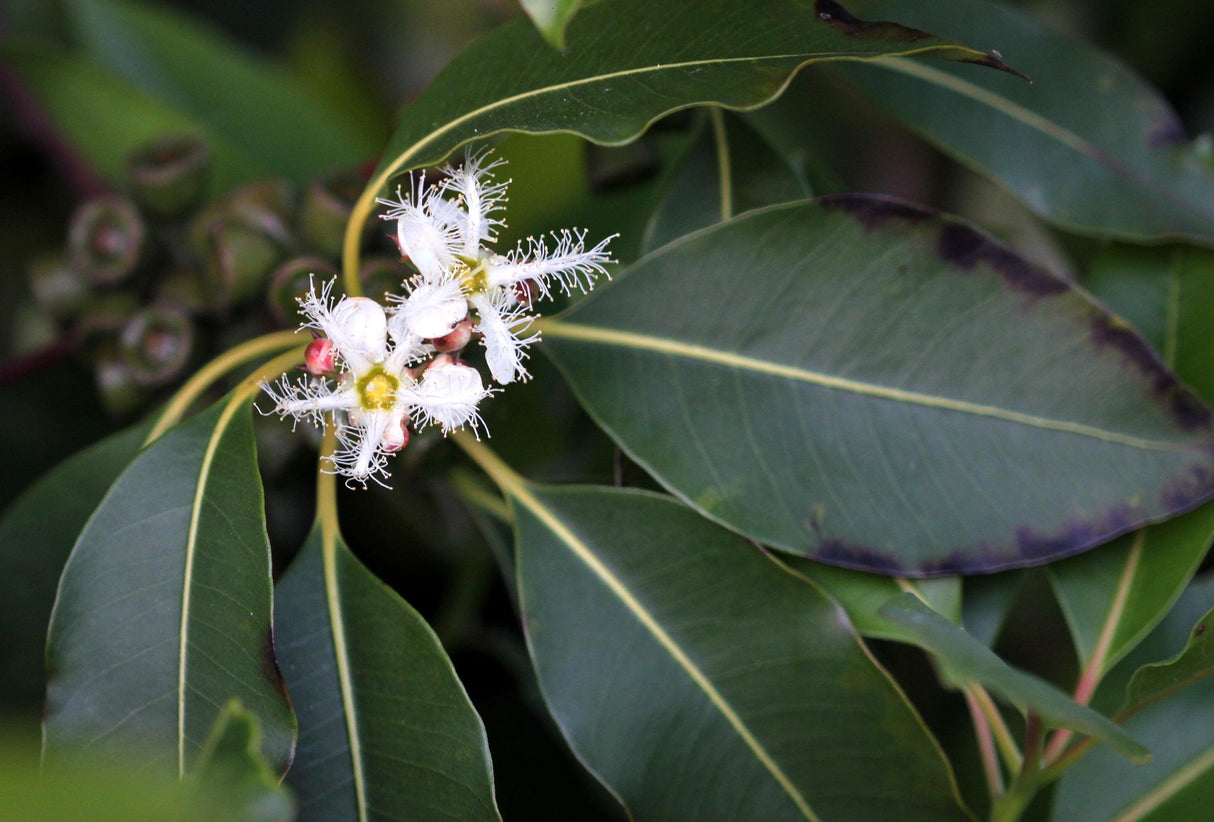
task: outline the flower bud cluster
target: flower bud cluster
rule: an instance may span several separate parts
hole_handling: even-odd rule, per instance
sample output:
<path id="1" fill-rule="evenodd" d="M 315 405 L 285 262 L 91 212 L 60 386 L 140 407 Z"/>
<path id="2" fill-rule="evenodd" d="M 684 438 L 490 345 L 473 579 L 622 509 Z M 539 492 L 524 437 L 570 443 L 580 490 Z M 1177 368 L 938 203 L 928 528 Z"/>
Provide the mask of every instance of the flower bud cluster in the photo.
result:
<path id="1" fill-rule="evenodd" d="M 331 298 L 332 279 L 317 290 L 314 284 L 299 302 L 305 323 L 315 336 L 305 355 L 306 376 L 293 382 L 287 375 L 263 386 L 280 416 L 336 426 L 338 447 L 330 458 L 332 470 L 358 485 L 386 479 L 388 458 L 407 444 L 410 431 L 436 425 L 445 433 L 468 426 L 477 435 L 483 426 L 478 404 L 501 388 L 487 387 L 480 372 L 459 357 L 472 340 L 479 339 L 491 380 L 501 386 L 530 377 L 524 366 L 528 346 L 540 338 L 529 330 L 536 317 L 531 311 L 532 297 L 549 297 L 553 291 L 589 290 L 612 261 L 606 248 L 611 236 L 587 250 L 584 231 L 566 230 L 552 234 L 551 239 L 529 238 L 504 255 L 493 250 L 509 183 L 493 181 L 492 172 L 503 164 L 482 153 L 468 155 L 461 166 L 441 169 L 441 182 L 427 186 L 424 175 L 414 178 L 407 193 L 381 202 L 389 208 L 383 219 L 395 221 L 398 248 L 417 273 L 403 282 L 403 293 L 388 296 L 388 309 L 365 297 Z"/>

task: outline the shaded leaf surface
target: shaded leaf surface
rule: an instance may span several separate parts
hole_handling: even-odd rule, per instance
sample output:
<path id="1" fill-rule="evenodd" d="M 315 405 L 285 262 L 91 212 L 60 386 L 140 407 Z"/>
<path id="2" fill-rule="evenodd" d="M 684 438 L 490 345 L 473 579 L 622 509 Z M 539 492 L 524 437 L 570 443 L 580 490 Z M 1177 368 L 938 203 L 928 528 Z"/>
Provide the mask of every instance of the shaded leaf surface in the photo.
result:
<path id="1" fill-rule="evenodd" d="M 1170 660 L 1145 666 L 1136 671 L 1127 689 L 1125 705 L 1122 712 L 1132 711 L 1210 676 L 1214 670 L 1214 609 L 1201 616 L 1191 631 L 1190 638 L 1182 652 Z M 1211 589 L 1210 584 L 1196 587 L 1197 592 Z"/>
<path id="2" fill-rule="evenodd" d="M 261 175 L 281 175 L 299 182 L 333 167 L 358 163 L 373 155 L 379 146 L 355 130 L 277 69 L 259 61 L 214 31 L 168 7 L 120 0 L 71 0 L 67 4 L 74 31 L 90 58 L 155 98 L 206 125 L 207 130 L 239 148 Z"/>
<path id="3" fill-rule="evenodd" d="M 1051 819 L 1061 822 L 1168 822 L 1203 819 L 1207 816 L 1214 791 L 1214 677 L 1206 676 L 1160 700 L 1149 704 L 1124 721 L 1125 729 L 1151 748 L 1154 757 L 1148 764 L 1133 766 L 1100 748 L 1089 751 L 1055 786 Z M 1123 680 L 1123 668 L 1133 670 L 1145 658 L 1174 654 L 1192 636 L 1195 626 L 1207 620 L 1214 597 L 1214 577 L 1193 583 L 1162 623 L 1110 676 L 1110 685 Z M 1187 668 L 1197 659 L 1185 653 L 1173 662 L 1172 674 Z M 1168 666 L 1139 669 L 1150 671 L 1147 680 L 1169 673 Z M 1110 692 L 1108 704 L 1116 705 L 1121 695 Z"/>
<path id="4" fill-rule="evenodd" d="M 695 234 L 655 252 L 544 327 L 544 352 L 553 357 L 591 414 L 633 458 L 703 514 L 768 544 L 835 564 L 899 575 L 987 571 L 1055 559 L 1194 506 L 1214 492 L 1214 436 L 1209 409 L 1171 374 L 1139 336 L 1081 292 L 967 226 L 893 199 L 852 195 L 765 209 Z"/>
<path id="5" fill-rule="evenodd" d="M 137 426 L 118 433 L 76 454 L 40 478 L 9 507 L 0 521 L 0 625 L 4 625 L 0 651 L 0 701 L 39 702 L 45 687 L 45 651 L 47 630 L 61 572 L 81 530 L 111 484 L 139 449 L 146 434 L 146 426 Z"/>
<path id="6" fill-rule="evenodd" d="M 299 820 L 498 820 L 485 730 L 433 631 L 411 607 L 367 570 L 339 540 L 326 547 L 317 527 L 277 587 L 276 622 L 280 662 L 299 717 L 299 744 L 295 762 L 286 780 L 299 796 Z"/>
<path id="7" fill-rule="evenodd" d="M 93 168 L 115 186 L 124 181 L 127 157 L 132 151 L 165 134 L 199 134 L 207 137 L 212 149 L 212 181 L 216 188 L 223 188 L 256 176 L 256 168 L 238 149 L 220 139 L 200 122 L 136 89 L 121 79 L 89 63 L 57 53 L 48 47 L 25 43 L 8 42 L 0 46 L 0 57 L 21 79 L 57 132 Z"/>
<path id="8" fill-rule="evenodd" d="M 1009 666 L 989 649 L 908 592 L 879 609 L 879 615 L 899 628 L 918 646 L 929 652 L 954 682 L 963 683 L 970 680 L 977 682 L 1023 711 L 1031 711 L 1039 715 L 1047 726 L 1069 728 L 1090 735 L 1108 743 L 1122 755 L 1141 761 L 1149 756 L 1147 750 L 1111 721 L 1087 707 L 1079 705 L 1045 681 Z"/>
<path id="9" fill-rule="evenodd" d="M 536 27 L 555 48 L 564 48 L 565 30 L 569 22 L 582 4 L 582 0 L 520 0 L 521 5 Z"/>
<path id="10" fill-rule="evenodd" d="M 576 753 L 639 820 L 796 819 L 962 819 L 947 766 L 941 753 L 899 691 L 871 659 L 831 600 L 738 538 L 704 520 L 672 500 L 648 493 L 591 488 L 563 489 L 521 486 L 509 489 L 516 514 L 519 586 L 525 628 L 545 698 Z"/>
<path id="11" fill-rule="evenodd" d="M 981 0 L 860 1 L 855 10 L 874 16 L 896 15 L 901 21 L 999 51 L 1034 80 L 1032 86 L 992 72 L 969 71 L 944 64 L 895 61 L 877 66 L 845 66 L 845 75 L 919 133 L 977 171 L 989 175 L 1048 221 L 1078 232 L 1143 240 L 1186 238 L 1214 244 L 1214 170 L 1195 153 L 1176 114 L 1162 96 L 1121 63 L 1087 43 L 1052 32 L 1007 5 Z"/>
<path id="12" fill-rule="evenodd" d="M 291 822 L 294 818 L 292 799 L 261 755 L 262 733 L 256 716 L 242 707 L 237 699 L 224 706 L 200 755 L 197 766 L 188 783 L 192 805 L 202 805 L 206 811 L 190 816 L 200 822 L 218 819 L 236 822 Z"/>
<path id="13" fill-rule="evenodd" d="M 223 704 L 236 696 L 258 717 L 265 731 L 264 753 L 277 773 L 285 772 L 294 747 L 294 719 L 275 664 L 270 629 L 271 607 L 270 557 L 248 405 L 226 402 L 184 422 L 142 451 L 120 476 L 85 526 L 65 567 L 50 625 L 45 743 L 48 761 L 93 752 L 136 751 L 145 765 L 184 775 L 200 751 Z"/>

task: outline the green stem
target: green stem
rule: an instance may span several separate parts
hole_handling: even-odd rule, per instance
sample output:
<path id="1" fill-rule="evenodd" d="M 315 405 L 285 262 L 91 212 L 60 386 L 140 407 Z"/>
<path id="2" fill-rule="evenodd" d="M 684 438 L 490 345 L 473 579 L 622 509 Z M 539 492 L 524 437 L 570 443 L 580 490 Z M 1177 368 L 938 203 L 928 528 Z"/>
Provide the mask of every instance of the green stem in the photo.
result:
<path id="1" fill-rule="evenodd" d="M 153 441 L 178 422 L 203 393 L 228 372 L 250 360 L 282 349 L 299 347 L 290 352 L 290 357 L 280 357 L 270 362 L 276 367 L 277 373 L 282 373 L 295 361 L 301 361 L 305 345 L 299 345 L 299 338 L 294 331 L 282 331 L 261 336 L 233 348 L 213 360 L 201 369 L 178 390 L 168 402 L 145 442 L 145 445 Z M 258 382 L 268 369 L 268 365 L 256 372 Z M 281 361 L 285 364 L 277 365 Z"/>
<path id="2" fill-rule="evenodd" d="M 968 688 L 964 693 L 973 724 L 985 776 L 992 803 L 996 801 L 1003 795 L 1005 788 L 997 750 L 995 746 L 990 724 L 973 693 Z"/>
<path id="3" fill-rule="evenodd" d="M 713 131 L 716 149 L 719 179 L 721 220 L 726 221 L 732 217 L 732 176 L 728 137 L 722 111 L 719 107 L 709 107 L 709 115 Z"/>
<path id="4" fill-rule="evenodd" d="M 992 806 L 990 822 L 1018 822 L 1037 791 L 1041 774 L 1040 768 L 1044 744 L 1044 731 L 1040 717 L 1031 711 L 1026 718 L 1026 725 L 1023 760 L 1020 767 L 1006 793 Z"/>

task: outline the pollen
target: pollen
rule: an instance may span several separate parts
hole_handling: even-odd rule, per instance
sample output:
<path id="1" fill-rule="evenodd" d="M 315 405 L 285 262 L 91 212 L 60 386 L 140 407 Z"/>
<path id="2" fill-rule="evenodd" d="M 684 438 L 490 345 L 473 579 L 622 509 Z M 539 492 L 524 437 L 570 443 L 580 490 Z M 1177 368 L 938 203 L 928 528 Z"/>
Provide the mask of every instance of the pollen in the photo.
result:
<path id="1" fill-rule="evenodd" d="M 476 294 L 485 293 L 489 287 L 488 273 L 484 262 L 475 258 L 460 257 L 460 261 L 465 265 L 460 274 L 460 281 L 467 293 Z"/>
<path id="2" fill-rule="evenodd" d="M 365 410 L 391 410 L 396 402 L 396 393 L 400 383 L 399 379 L 385 372 L 382 367 L 377 366 L 357 380 L 356 387 L 361 407 Z"/>

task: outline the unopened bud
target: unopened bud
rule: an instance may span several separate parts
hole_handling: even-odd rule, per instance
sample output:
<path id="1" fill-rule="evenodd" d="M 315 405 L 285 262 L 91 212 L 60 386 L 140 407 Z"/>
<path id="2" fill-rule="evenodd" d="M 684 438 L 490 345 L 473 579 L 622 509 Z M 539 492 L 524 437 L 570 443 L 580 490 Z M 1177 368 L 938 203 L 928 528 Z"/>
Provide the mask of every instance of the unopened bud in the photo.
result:
<path id="1" fill-rule="evenodd" d="M 267 294 L 267 304 L 271 314 L 277 324 L 284 327 L 298 325 L 299 300 L 308 294 L 313 280 L 317 282 L 326 282 L 336 278 L 339 273 L 336 267 L 330 262 L 322 258 L 311 256 L 291 258 L 280 264 L 270 276 L 270 282 Z"/>
<path id="2" fill-rule="evenodd" d="M 163 138 L 148 144 L 132 153 L 128 160 L 128 173 L 134 198 L 150 215 L 166 218 L 179 216 L 200 203 L 206 188 L 210 164 L 210 149 L 203 139 L 190 135 Z"/>
<path id="3" fill-rule="evenodd" d="M 433 339 L 431 343 L 438 352 L 449 353 L 459 352 L 467 346 L 472 337 L 473 325 L 471 318 L 466 317 L 444 336 Z"/>
<path id="4" fill-rule="evenodd" d="M 64 320 L 74 316 L 82 309 L 89 297 L 88 285 L 81 273 L 70 265 L 64 255 L 56 254 L 36 259 L 27 268 L 29 286 L 38 306 L 56 320 Z"/>
<path id="5" fill-rule="evenodd" d="M 206 262 L 207 273 L 217 291 L 219 307 L 224 308 L 253 296 L 265 286 L 268 276 L 293 242 L 288 226 L 293 203 L 292 188 L 284 181 L 268 180 L 242 186 L 198 215 L 190 226 L 190 244 Z"/>
<path id="6" fill-rule="evenodd" d="M 68 249 L 72 266 L 94 282 L 103 285 L 111 285 L 127 280 L 138 267 L 145 249 L 147 237 L 144 223 L 133 203 L 124 197 L 108 195 L 85 202 L 75 213 L 69 222 Z"/>
<path id="7" fill-rule="evenodd" d="M 383 436 L 381 443 L 383 450 L 392 453 L 398 452 L 407 446 L 410 440 L 410 432 L 408 427 L 409 421 L 403 418 L 399 425 L 392 425 L 388 427 Z"/>
<path id="8" fill-rule="evenodd" d="M 130 366 L 131 374 L 137 383 L 148 386 L 156 386 L 168 383 L 181 373 L 191 354 L 194 342 L 194 329 L 189 319 L 183 312 L 164 308 L 147 308 L 135 315 L 121 332 L 120 344 Z"/>
<path id="9" fill-rule="evenodd" d="M 135 380 L 129 362 L 123 353 L 115 348 L 107 348 L 100 352 L 94 361 L 94 375 L 102 405 L 111 416 L 118 417 L 125 417 L 135 412 L 145 404 L 150 396 L 150 390 Z"/>
<path id="10" fill-rule="evenodd" d="M 346 228 L 355 203 L 362 192 L 364 181 L 354 174 L 348 173 L 312 181 L 304 193 L 298 220 L 299 233 L 303 241 L 317 251 L 335 258 L 341 256 Z M 369 221 L 364 227 L 370 227 Z"/>
<path id="11" fill-rule="evenodd" d="M 316 376 L 321 376 L 333 372 L 335 365 L 334 345 L 330 339 L 324 337 L 320 337 L 310 342 L 305 351 L 305 367 L 308 372 Z"/>
<path id="12" fill-rule="evenodd" d="M 398 294 L 401 290 L 401 283 L 409 276 L 409 272 L 401 262 L 395 259 L 380 255 L 372 255 L 365 258 L 360 266 L 359 275 L 364 294 L 382 304 L 387 304 L 387 295 Z"/>
<path id="13" fill-rule="evenodd" d="M 154 304 L 177 309 L 189 315 L 196 315 L 205 311 L 209 305 L 200 273 L 187 267 L 175 267 L 162 274 L 155 284 Z"/>

